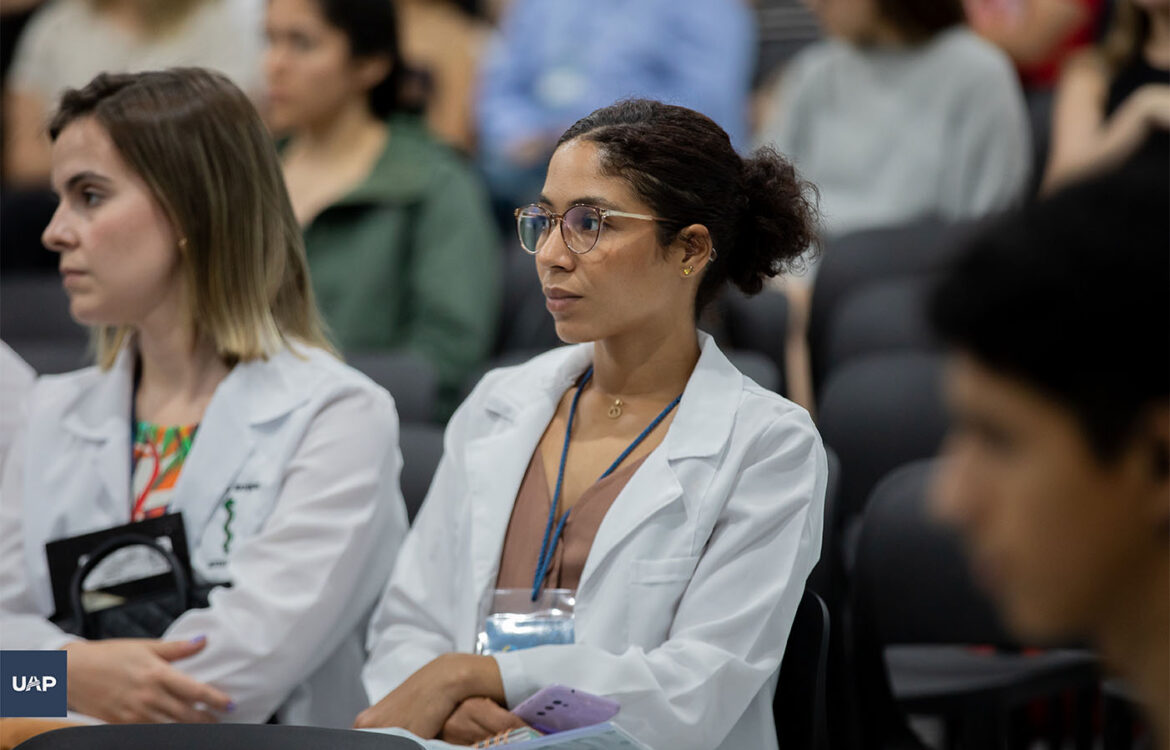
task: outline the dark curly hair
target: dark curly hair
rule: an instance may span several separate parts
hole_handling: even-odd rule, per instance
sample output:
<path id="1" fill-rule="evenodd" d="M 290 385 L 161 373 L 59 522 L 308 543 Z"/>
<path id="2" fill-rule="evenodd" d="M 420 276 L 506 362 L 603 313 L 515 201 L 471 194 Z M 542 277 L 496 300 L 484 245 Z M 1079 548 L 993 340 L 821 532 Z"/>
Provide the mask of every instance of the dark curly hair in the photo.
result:
<path id="1" fill-rule="evenodd" d="M 1047 199 L 1008 216 L 976 238 L 934 291 L 929 309 L 934 326 L 945 342 L 973 356 L 984 365 L 1034 387 L 1067 408 L 1078 419 L 1088 443 L 1102 463 L 1112 459 L 1127 446 L 1143 411 L 1158 403 L 1164 409 L 1170 396 L 1170 252 L 1170 227 L 1165 206 L 1170 205 L 1170 175 L 1163 164 L 1135 159 L 1117 172 L 1074 184 Z"/>
<path id="2" fill-rule="evenodd" d="M 817 246 L 816 188 L 800 179 L 793 167 L 771 148 L 762 148 L 745 160 L 736 153 L 726 132 L 710 118 L 687 108 L 636 98 L 599 109 L 574 124 L 561 137 L 557 146 L 578 138 L 598 144 L 604 172 L 625 179 L 658 217 L 658 240 L 664 246 L 674 241 L 683 228 L 696 223 L 705 226 L 717 251 L 714 261 L 708 264 L 696 295 L 696 318 L 729 281 L 748 295 L 760 292 L 766 279 L 791 269 L 809 248 Z"/>

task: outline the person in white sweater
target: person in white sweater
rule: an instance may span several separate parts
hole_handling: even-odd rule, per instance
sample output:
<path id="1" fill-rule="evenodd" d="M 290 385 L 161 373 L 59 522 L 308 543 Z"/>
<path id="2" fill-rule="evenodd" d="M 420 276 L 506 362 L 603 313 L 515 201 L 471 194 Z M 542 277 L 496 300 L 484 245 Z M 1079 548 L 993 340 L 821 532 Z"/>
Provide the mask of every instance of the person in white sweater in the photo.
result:
<path id="1" fill-rule="evenodd" d="M 829 38 L 804 49 L 784 71 L 758 138 L 791 159 L 804 178 L 818 185 L 826 237 L 910 221 L 932 215 L 955 220 L 978 217 L 1010 206 L 1020 198 L 1030 175 L 1030 134 L 1024 99 L 1008 57 L 965 27 L 960 0 L 819 0 L 813 4 Z"/>

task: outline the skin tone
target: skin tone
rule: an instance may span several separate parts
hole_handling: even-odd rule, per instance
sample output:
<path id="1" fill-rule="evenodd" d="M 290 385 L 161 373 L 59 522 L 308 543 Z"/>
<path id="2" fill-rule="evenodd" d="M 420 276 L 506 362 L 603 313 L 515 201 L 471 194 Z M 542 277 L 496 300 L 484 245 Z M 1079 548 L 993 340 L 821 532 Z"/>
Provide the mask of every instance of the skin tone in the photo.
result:
<path id="1" fill-rule="evenodd" d="M 881 16 L 875 0 L 806 0 L 812 10 L 828 34 L 860 46 L 890 46 L 904 44 L 906 40 L 900 30 Z"/>
<path id="2" fill-rule="evenodd" d="M 970 25 L 979 34 L 1003 50 L 1018 64 L 1028 65 L 1038 63 L 1047 58 L 1070 33 L 1087 19 L 1088 11 L 1083 5 L 1072 0 L 1027 0 L 1018 7 L 1005 7 L 1002 3 L 986 0 L 965 0 L 964 5 Z"/>
<path id="3" fill-rule="evenodd" d="M 561 502 L 568 509 L 659 412 L 683 391 L 700 354 L 693 312 L 696 293 L 711 252 L 710 234 L 703 225 L 689 225 L 665 248 L 657 242 L 654 222 L 626 218 L 607 219 L 596 247 L 584 255 L 569 252 L 559 231 L 553 231 L 533 259 L 559 336 L 567 342 L 594 342 L 594 376 L 581 394 L 565 471 Z M 474 742 L 521 723 L 504 708 L 504 689 L 496 662 L 491 657 L 451 653 L 437 658 L 357 718 L 357 727 L 402 726 L 424 737 L 440 736 L 450 741 Z M 550 162 L 540 203 L 556 214 L 579 202 L 649 216 L 654 212 L 622 179 L 602 174 L 598 146 L 578 138 L 559 147 Z M 574 389 L 570 387 L 562 397 L 538 448 L 549 476 L 556 476 Z M 671 420 L 669 416 L 626 461 L 645 456 L 661 443 Z M 623 415 L 613 420 L 606 414 L 616 398 L 623 400 Z"/>
<path id="4" fill-rule="evenodd" d="M 1170 539 L 1170 479 L 1165 468 L 1170 460 L 1170 403 L 1151 405 L 1117 456 L 1104 461 L 1092 451 L 1079 421 L 1068 408 L 1023 382 L 993 370 L 967 355 L 958 355 L 951 364 L 946 384 L 955 423 L 947 442 L 945 467 L 936 482 L 933 504 L 936 515 L 965 533 L 975 574 L 995 600 L 1008 625 L 1027 643 L 1062 642 L 1083 638 L 1093 640 L 1103 656 L 1135 690 L 1150 716 L 1159 748 L 1170 748 Z"/>
<path id="5" fill-rule="evenodd" d="M 1112 73 L 1099 53 L 1089 52 L 1070 61 L 1058 86 L 1055 98 L 1051 148 L 1042 191 L 1050 192 L 1068 183 L 1118 165 L 1135 152 L 1152 132 L 1170 130 L 1170 86 L 1163 84 L 1148 84 L 1136 89 L 1107 120 L 1105 110 Z M 1150 36 L 1142 51 L 1145 60 L 1155 68 L 1170 69 L 1170 0 L 1145 0 L 1137 5 L 1150 19 Z"/>
<path id="6" fill-rule="evenodd" d="M 136 332 L 139 354 L 140 384 L 135 396 L 138 418 L 166 425 L 198 424 L 215 389 L 229 372 L 209 342 L 197 336 L 188 315 L 177 235 L 147 185 L 123 160 L 103 127 L 91 118 L 82 118 L 67 126 L 52 146 L 51 184 L 61 201 L 42 237 L 45 246 L 60 256 L 59 263 L 73 318 L 86 325 L 130 325 Z M 170 664 L 203 650 L 206 641 L 167 641 L 140 639 L 114 639 L 100 642 L 76 641 L 64 647 L 69 652 L 68 699 L 71 709 L 110 722 L 215 721 L 209 709 L 230 711 L 230 697 L 183 674 Z"/>
<path id="7" fill-rule="evenodd" d="M 285 178 L 295 214 L 302 226 L 365 179 L 383 151 L 390 131 L 370 110 L 367 93 L 390 73 L 390 62 L 384 57 L 353 58 L 346 34 L 329 24 L 315 0 L 270 0 L 264 28 L 268 42 L 263 63 L 269 91 L 269 122 L 275 131 L 292 133 L 282 156 Z"/>

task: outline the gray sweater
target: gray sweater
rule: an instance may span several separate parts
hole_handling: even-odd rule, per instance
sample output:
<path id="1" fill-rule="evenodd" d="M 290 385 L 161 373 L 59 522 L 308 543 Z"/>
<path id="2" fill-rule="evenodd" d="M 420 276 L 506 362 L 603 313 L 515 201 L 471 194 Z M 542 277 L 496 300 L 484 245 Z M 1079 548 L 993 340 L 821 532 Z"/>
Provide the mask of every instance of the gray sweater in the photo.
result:
<path id="1" fill-rule="evenodd" d="M 1024 100 L 1014 71 L 1004 54 L 963 27 L 956 27 L 915 48 L 862 49 L 837 41 L 820 42 L 802 51 L 786 69 L 775 104 L 760 138 L 791 158 L 804 178 L 813 181 L 821 191 L 826 236 L 831 237 L 858 230 L 900 223 L 933 214 L 949 219 L 976 217 L 1008 207 L 1023 195 L 1030 169 L 1030 133 Z"/>

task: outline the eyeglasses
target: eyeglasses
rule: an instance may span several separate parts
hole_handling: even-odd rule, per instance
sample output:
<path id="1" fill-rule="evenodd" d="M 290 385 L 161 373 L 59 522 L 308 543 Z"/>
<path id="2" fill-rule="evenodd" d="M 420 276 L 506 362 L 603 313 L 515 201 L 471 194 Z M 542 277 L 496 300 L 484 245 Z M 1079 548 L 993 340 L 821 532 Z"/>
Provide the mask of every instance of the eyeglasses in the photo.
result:
<path id="1" fill-rule="evenodd" d="M 524 250 L 530 254 L 536 254 L 548 240 L 554 224 L 560 222 L 561 236 L 569 250 L 575 254 L 585 254 L 594 248 L 599 240 L 606 218 L 618 217 L 660 222 L 658 217 L 595 207 L 583 204 L 574 205 L 561 214 L 554 213 L 537 204 L 531 204 L 515 210 L 519 239 Z"/>

